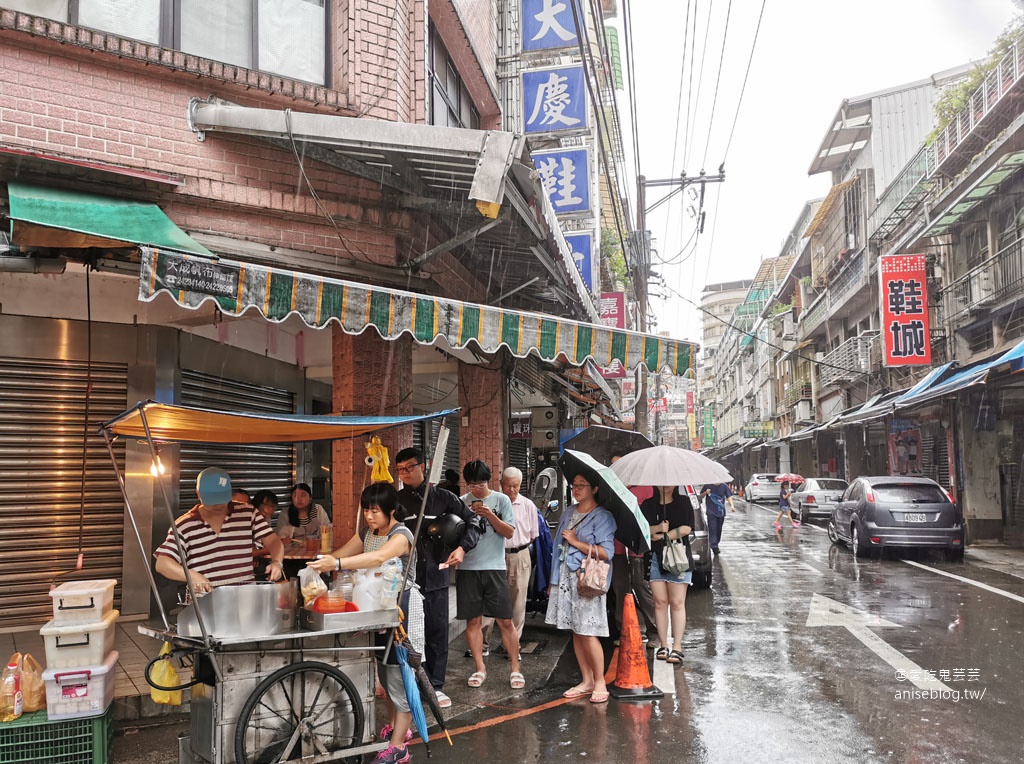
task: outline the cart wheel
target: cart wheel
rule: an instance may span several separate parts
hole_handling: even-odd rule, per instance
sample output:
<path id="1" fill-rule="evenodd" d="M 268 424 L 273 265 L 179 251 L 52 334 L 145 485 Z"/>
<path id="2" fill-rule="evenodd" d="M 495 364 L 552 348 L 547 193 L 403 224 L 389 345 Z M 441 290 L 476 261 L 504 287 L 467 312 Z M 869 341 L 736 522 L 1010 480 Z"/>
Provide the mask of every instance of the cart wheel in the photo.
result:
<path id="1" fill-rule="evenodd" d="M 336 667 L 320 662 L 305 661 L 285 666 L 266 677 L 249 696 L 241 710 L 235 732 L 235 756 L 238 764 L 268 764 L 324 755 L 362 744 L 365 719 L 362 702 L 349 678 Z"/>

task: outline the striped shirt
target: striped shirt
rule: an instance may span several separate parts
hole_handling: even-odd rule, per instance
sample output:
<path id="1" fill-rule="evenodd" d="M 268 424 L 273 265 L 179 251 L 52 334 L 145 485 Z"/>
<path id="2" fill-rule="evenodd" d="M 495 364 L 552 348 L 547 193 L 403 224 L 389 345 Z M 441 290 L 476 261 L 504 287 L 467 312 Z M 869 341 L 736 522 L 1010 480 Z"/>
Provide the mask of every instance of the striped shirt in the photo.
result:
<path id="1" fill-rule="evenodd" d="M 231 583 L 240 583 L 254 581 L 252 550 L 255 544 L 273 533 L 263 516 L 250 509 L 232 509 L 226 516 L 220 531 L 216 533 L 202 517 L 197 506 L 177 519 L 176 524 L 181 535 L 190 570 L 201 573 L 215 586 Z M 165 539 L 153 556 L 164 556 L 182 564 L 171 528 Z"/>

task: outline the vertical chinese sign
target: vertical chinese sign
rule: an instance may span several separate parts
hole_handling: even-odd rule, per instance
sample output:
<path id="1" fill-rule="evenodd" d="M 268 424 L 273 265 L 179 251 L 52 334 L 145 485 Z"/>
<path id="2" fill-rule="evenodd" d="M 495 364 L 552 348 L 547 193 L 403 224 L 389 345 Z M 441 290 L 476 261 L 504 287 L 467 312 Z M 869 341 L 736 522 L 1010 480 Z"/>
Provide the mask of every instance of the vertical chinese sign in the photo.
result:
<path id="1" fill-rule="evenodd" d="M 592 262 L 593 236 L 589 231 L 581 233 L 565 233 L 564 237 L 573 257 L 574 261 L 588 291 L 593 293 L 593 271 Z M 624 325 L 619 327 L 624 328 Z"/>
<path id="2" fill-rule="evenodd" d="M 927 365 L 932 363 L 929 326 L 926 269 L 925 255 L 891 255 L 881 257 L 879 266 L 882 323 L 885 346 L 885 362 L 886 366 Z"/>
<path id="3" fill-rule="evenodd" d="M 625 329 L 625 294 L 621 292 L 613 292 L 611 293 L 602 293 L 600 301 L 600 321 L 602 325 L 620 329 Z M 624 378 L 626 374 L 625 367 L 616 359 L 610 367 L 600 367 L 599 371 L 604 378 Z M 633 396 L 633 392 L 627 393 L 624 382 L 622 393 L 624 399 Z M 626 405 L 625 400 L 622 405 Z"/>
<path id="4" fill-rule="evenodd" d="M 704 403 L 703 412 L 704 416 L 703 435 L 703 447 L 709 447 L 715 445 L 714 416 L 714 406 L 713 402 L 708 401 Z"/>
<path id="5" fill-rule="evenodd" d="M 580 64 L 559 67 L 527 70 L 521 73 L 524 123 L 524 132 L 528 134 L 547 133 L 563 133 L 569 131 L 576 133 L 587 133 L 590 127 L 584 67 Z"/>
<path id="6" fill-rule="evenodd" d="M 568 47 L 577 48 L 579 43 L 576 31 L 576 18 L 583 20 L 582 9 L 579 4 L 579 0 L 572 0 L 576 5 L 574 18 L 574 10 L 567 0 L 521 0 L 522 18 L 522 50 L 527 51 L 549 50 Z"/>
<path id="7" fill-rule="evenodd" d="M 695 393 L 691 390 L 686 392 L 686 411 L 690 442 L 692 449 L 696 451 L 699 446 L 697 437 L 695 401 Z"/>

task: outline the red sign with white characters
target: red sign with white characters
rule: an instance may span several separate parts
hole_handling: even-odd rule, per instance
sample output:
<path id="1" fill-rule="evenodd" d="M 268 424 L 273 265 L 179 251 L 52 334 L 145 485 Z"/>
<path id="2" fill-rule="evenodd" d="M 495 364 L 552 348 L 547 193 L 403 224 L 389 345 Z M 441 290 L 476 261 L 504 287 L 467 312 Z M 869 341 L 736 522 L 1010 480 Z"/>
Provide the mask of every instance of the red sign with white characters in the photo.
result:
<path id="1" fill-rule="evenodd" d="M 924 255 L 892 255 L 881 257 L 879 266 L 882 322 L 885 351 L 885 365 L 890 366 L 917 365 L 930 365 L 932 361 L 929 326 L 926 260 Z"/>
<path id="2" fill-rule="evenodd" d="M 625 329 L 625 295 L 622 291 L 612 293 L 602 293 L 600 300 L 600 323 L 605 326 L 621 329 Z M 626 368 L 616 359 L 611 366 L 598 368 L 603 378 L 622 378 L 626 376 Z"/>

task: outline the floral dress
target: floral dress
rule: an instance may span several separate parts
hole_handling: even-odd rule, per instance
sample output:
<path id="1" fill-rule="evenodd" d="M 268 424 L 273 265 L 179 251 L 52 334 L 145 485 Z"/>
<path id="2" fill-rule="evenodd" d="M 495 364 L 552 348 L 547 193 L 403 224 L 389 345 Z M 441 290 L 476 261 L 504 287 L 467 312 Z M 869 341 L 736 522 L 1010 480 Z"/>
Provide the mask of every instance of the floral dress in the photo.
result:
<path id="1" fill-rule="evenodd" d="M 565 542 L 555 547 L 554 554 L 558 569 L 553 575 L 553 587 L 547 608 L 545 620 L 560 629 L 567 629 L 578 635 L 602 637 L 609 635 L 606 605 L 606 595 L 582 598 L 577 591 L 577 580 L 578 562 L 575 570 L 570 569 L 571 556 L 567 551 Z M 581 541 L 605 544 L 611 549 L 615 521 L 611 521 L 611 533 L 604 533 L 607 523 L 602 516 L 612 517 L 605 509 L 598 507 L 588 513 L 581 513 L 573 509 L 569 520 L 560 525 L 556 538 L 560 540 L 562 528 L 575 528 Z M 599 537 L 591 538 L 587 531 L 589 524 L 591 532 L 600 527 Z M 603 513 L 591 518 L 594 513 Z M 596 526 L 591 520 L 597 521 Z"/>

